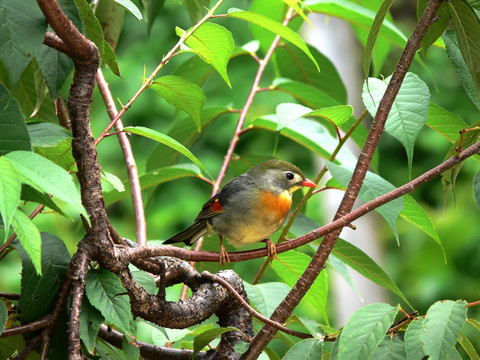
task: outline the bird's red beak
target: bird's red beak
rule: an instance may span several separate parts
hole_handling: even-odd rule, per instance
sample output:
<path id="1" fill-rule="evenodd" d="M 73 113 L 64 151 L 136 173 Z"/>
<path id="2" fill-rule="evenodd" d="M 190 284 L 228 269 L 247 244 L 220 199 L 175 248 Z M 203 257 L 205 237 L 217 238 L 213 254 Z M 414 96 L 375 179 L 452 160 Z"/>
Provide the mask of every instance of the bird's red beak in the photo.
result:
<path id="1" fill-rule="evenodd" d="M 308 179 L 304 179 L 306 180 L 302 181 L 302 186 L 309 187 L 314 187 L 318 186 L 312 181 Z"/>

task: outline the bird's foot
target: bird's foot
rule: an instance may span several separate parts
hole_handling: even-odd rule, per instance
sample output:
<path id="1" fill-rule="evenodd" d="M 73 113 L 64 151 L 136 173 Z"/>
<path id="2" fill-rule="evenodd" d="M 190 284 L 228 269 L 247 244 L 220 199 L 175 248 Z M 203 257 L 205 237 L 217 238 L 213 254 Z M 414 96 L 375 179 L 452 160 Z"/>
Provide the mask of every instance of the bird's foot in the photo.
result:
<path id="1" fill-rule="evenodd" d="M 223 244 L 223 242 L 221 243 L 220 254 L 220 258 L 219 262 L 221 266 L 225 265 L 226 262 L 231 263 L 227 250 Z"/>
<path id="2" fill-rule="evenodd" d="M 265 239 L 264 241 L 266 245 L 268 255 L 267 256 L 270 260 L 272 263 L 274 259 L 278 259 L 277 255 L 276 246 L 270 239 Z"/>

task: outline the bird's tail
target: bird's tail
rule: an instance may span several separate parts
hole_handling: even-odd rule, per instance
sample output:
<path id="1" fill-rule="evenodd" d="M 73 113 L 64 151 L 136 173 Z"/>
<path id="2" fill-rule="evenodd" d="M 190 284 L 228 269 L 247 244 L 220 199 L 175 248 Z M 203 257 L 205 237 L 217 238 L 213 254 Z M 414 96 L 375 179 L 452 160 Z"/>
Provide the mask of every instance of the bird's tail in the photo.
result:
<path id="1" fill-rule="evenodd" d="M 189 246 L 196 242 L 199 238 L 205 235 L 208 231 L 206 221 L 196 221 L 195 223 L 186 229 L 175 235 L 169 239 L 163 242 L 163 244 L 170 244 L 174 243 L 183 242 Z"/>

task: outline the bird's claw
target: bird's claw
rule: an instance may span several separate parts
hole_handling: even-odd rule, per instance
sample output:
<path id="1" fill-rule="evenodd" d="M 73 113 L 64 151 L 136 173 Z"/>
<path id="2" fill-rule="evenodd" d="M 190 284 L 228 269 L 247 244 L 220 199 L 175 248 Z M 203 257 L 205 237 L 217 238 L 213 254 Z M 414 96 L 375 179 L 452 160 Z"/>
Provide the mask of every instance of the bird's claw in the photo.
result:
<path id="1" fill-rule="evenodd" d="M 223 243 L 221 243 L 220 254 L 220 259 L 219 261 L 220 265 L 224 266 L 226 262 L 231 263 L 228 253 Z"/>
<path id="2" fill-rule="evenodd" d="M 274 259 L 278 259 L 277 255 L 276 246 L 270 239 L 265 239 L 264 241 L 266 245 L 267 251 L 267 256 L 270 260 L 272 263 Z"/>

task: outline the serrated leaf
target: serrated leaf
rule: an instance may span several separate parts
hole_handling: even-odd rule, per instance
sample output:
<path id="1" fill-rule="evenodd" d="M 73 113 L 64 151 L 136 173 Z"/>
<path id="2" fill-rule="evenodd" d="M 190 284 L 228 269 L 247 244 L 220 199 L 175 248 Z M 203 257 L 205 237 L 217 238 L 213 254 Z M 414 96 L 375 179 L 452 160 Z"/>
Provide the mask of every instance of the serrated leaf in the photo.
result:
<path id="1" fill-rule="evenodd" d="M 85 291 L 89 301 L 94 307 L 100 311 L 107 322 L 119 327 L 123 332 L 129 335 L 133 335 L 132 330 L 132 324 L 133 320 L 130 308 L 130 303 L 126 291 L 123 287 L 119 278 L 109 271 L 101 269 L 99 270 L 91 269 L 88 273 L 86 282 Z"/>
<path id="2" fill-rule="evenodd" d="M 336 243 L 332 253 L 341 261 L 371 281 L 389 290 L 396 294 L 410 306 L 411 306 L 405 296 L 389 276 L 366 254 L 358 248 L 342 239 L 339 238 Z"/>
<path id="3" fill-rule="evenodd" d="M 453 0 L 447 3 L 450 14 L 452 18 L 455 30 L 457 35 L 459 47 L 472 78 L 476 93 L 475 99 L 480 101 L 480 20 L 475 12 L 465 0 Z"/>
<path id="4" fill-rule="evenodd" d="M 274 20 L 258 13 L 253 12 L 249 11 L 244 11 L 240 9 L 232 8 L 228 12 L 228 17 L 232 17 L 244 20 L 250 22 L 274 33 L 280 36 L 293 44 L 303 51 L 310 59 L 315 65 L 318 71 L 320 71 L 319 65 L 302 38 L 295 32 L 289 28 Z"/>
<path id="5" fill-rule="evenodd" d="M 439 133 L 447 139 L 452 143 L 456 141 L 459 136 L 459 132 L 464 129 L 468 128 L 468 124 L 460 118 L 452 113 L 433 103 L 430 103 L 426 125 Z"/>
<path id="6" fill-rule="evenodd" d="M 21 292 L 19 307 L 22 314 L 22 324 L 37 320 L 51 311 L 58 297 L 58 292 L 66 275 L 66 272 L 70 262 L 70 255 L 63 241 L 59 238 L 52 234 L 46 233 L 41 233 L 41 250 L 42 276 L 39 276 L 36 272 L 29 256 L 18 242 L 13 243 L 20 255 L 22 260 L 22 269 Z"/>
<path id="7" fill-rule="evenodd" d="M 421 359 L 425 356 L 424 345 L 422 341 L 422 337 L 425 331 L 424 322 L 424 318 L 420 317 L 413 320 L 408 326 L 404 336 L 405 340 L 406 355 L 408 360 L 416 360 Z"/>
<path id="8" fill-rule="evenodd" d="M 95 342 L 98 334 L 99 329 L 101 325 L 105 320 L 99 311 L 91 305 L 85 295 L 82 300 L 80 316 L 80 337 L 90 354 L 93 354 L 95 346 Z"/>
<path id="9" fill-rule="evenodd" d="M 306 4 L 312 12 L 316 12 L 331 16 L 337 17 L 343 19 L 364 29 L 369 30 L 372 26 L 376 13 L 356 3 L 345 0 L 311 0 L 306 2 Z M 405 46 L 407 38 L 392 22 L 387 19 L 383 23 L 378 36 L 383 39 L 385 39 L 402 48 Z"/>
<path id="10" fill-rule="evenodd" d="M 318 50 L 312 46 L 308 46 L 308 48 L 320 67 L 320 73 L 317 68 L 306 54 L 291 44 L 281 44 L 274 52 L 276 66 L 280 77 L 285 78 L 312 86 L 333 99 L 333 102 L 324 104 L 327 106 L 347 104 L 347 92 L 342 80 L 334 64 L 324 55 Z M 311 108 L 318 108 L 318 105 Z"/>
<path id="11" fill-rule="evenodd" d="M 198 335 L 194 339 L 194 350 L 192 356 L 192 358 L 213 340 L 225 333 L 229 331 L 240 331 L 234 327 L 226 327 L 224 328 L 214 328 L 206 331 Z"/>
<path id="12" fill-rule="evenodd" d="M 306 107 L 295 103 L 280 103 L 276 108 L 276 115 L 277 127 L 276 131 L 280 131 L 281 129 L 307 114 L 312 112 L 312 109 Z"/>
<path id="13" fill-rule="evenodd" d="M 361 359 L 369 359 L 372 355 L 384 337 L 385 334 L 393 322 L 398 311 L 398 305 L 395 307 L 382 303 L 373 303 L 362 308 L 353 314 L 343 329 L 339 341 L 339 353 L 338 360 Z"/>
<path id="14" fill-rule="evenodd" d="M 72 180 L 72 176 L 59 166 L 37 154 L 31 152 L 21 151 L 16 151 L 10 153 L 5 156 L 23 177 L 23 182 L 42 192 L 48 193 L 71 205 L 76 211 L 84 216 L 88 219 L 88 216 L 82 204 L 80 195 Z"/>
<path id="15" fill-rule="evenodd" d="M 126 9 L 134 16 L 140 21 L 144 18 L 143 17 L 140 11 L 137 7 L 132 1 L 128 0 L 113 0 L 117 3 L 122 6 Z"/>
<path id="16" fill-rule="evenodd" d="M 101 26 L 98 20 L 93 12 L 93 8 L 88 4 L 86 0 L 74 0 L 79 12 L 81 19 L 86 31 L 86 36 L 97 46 L 101 59 L 107 64 L 114 74 L 119 75 L 119 69 L 115 54 L 110 46 L 105 40 Z"/>
<path id="17" fill-rule="evenodd" d="M 44 205 L 48 207 L 52 210 L 65 217 L 71 219 L 67 214 L 62 211 L 49 195 L 38 191 L 33 188 L 29 185 L 23 184 L 21 194 L 21 200 L 26 201 L 36 202 Z"/>
<path id="18" fill-rule="evenodd" d="M 424 56 L 426 56 L 428 50 L 431 45 L 435 43 L 444 32 L 448 25 L 451 17 L 449 13 L 447 3 L 442 2 L 436 14 L 436 20 L 428 27 L 427 31 L 422 40 L 422 51 Z M 422 0 L 417 2 L 417 17 L 419 20 L 425 10 L 429 0 Z"/>
<path id="19" fill-rule="evenodd" d="M 272 89 L 284 92 L 294 97 L 302 104 L 310 108 L 314 109 L 337 105 L 339 105 L 339 102 L 328 94 L 328 93 L 313 86 L 299 81 L 293 81 L 287 78 L 277 78 L 272 85 Z"/>
<path id="20" fill-rule="evenodd" d="M 328 130 L 316 121 L 308 119 L 300 118 L 293 123 L 283 128 L 280 134 L 295 141 L 296 142 L 326 159 L 330 158 L 332 153 L 338 144 L 338 140 L 332 137 Z M 277 127 L 276 116 L 268 115 L 261 118 L 253 119 L 252 126 L 268 130 L 275 132 Z M 335 160 L 343 164 L 349 164 L 353 166 L 356 162 L 355 156 L 347 149 L 343 147 L 338 154 Z"/>
<path id="21" fill-rule="evenodd" d="M 4 154 L 10 151 L 19 150 L 30 150 L 31 148 L 29 135 L 23 115 L 20 109 L 19 105 L 15 99 L 9 98 L 11 96 L 3 84 L 0 84 L 0 154 Z"/>
<path id="22" fill-rule="evenodd" d="M 305 116 L 314 117 L 320 117 L 325 119 L 333 123 L 336 127 L 340 127 L 348 121 L 353 115 L 353 107 L 349 105 L 338 105 L 340 106 L 335 106 L 320 108 L 322 109 L 315 110 Z"/>
<path id="23" fill-rule="evenodd" d="M 424 344 L 425 353 L 433 359 L 446 359 L 454 349 L 461 330 L 467 318 L 467 303 L 464 301 L 453 301 L 449 300 L 437 302 L 431 306 L 427 312 L 424 322 L 425 331 L 422 335 L 422 341 Z"/>
<path id="24" fill-rule="evenodd" d="M 3 221 L 4 230 L 4 237 L 3 242 L 6 241 L 9 234 L 10 223 L 18 205 L 20 199 L 21 187 L 21 179 L 14 167 L 4 157 L 0 157 L 0 215 Z"/>
<path id="25" fill-rule="evenodd" d="M 367 79 L 369 75 L 370 65 L 374 46 L 385 19 L 394 0 L 383 0 L 378 11 L 377 11 L 368 35 L 365 47 L 363 54 L 362 62 L 363 66 L 364 78 Z"/>
<path id="26" fill-rule="evenodd" d="M 467 65 L 460 49 L 456 33 L 454 30 L 447 30 L 442 37 L 445 44 L 447 54 L 450 59 L 459 79 L 459 83 L 462 85 L 470 99 L 479 110 L 480 108 L 480 102 L 477 98 L 476 93 L 476 85 Z"/>
<path id="27" fill-rule="evenodd" d="M 278 254 L 278 260 L 272 263 L 272 268 L 277 274 L 288 286 L 293 287 L 299 278 L 303 273 L 311 260 L 310 256 L 294 251 Z M 328 318 L 326 310 L 326 305 L 328 293 L 328 280 L 326 271 L 322 271 L 316 279 L 307 293 L 304 298 L 321 314 L 324 319 L 328 321 Z"/>
<path id="28" fill-rule="evenodd" d="M 278 282 L 271 282 L 253 285 L 250 284 L 244 281 L 244 287 L 250 301 L 257 309 L 261 314 L 269 318 L 273 312 L 277 307 L 286 295 L 290 292 L 290 288 L 287 284 Z"/>
<path id="29" fill-rule="evenodd" d="M 316 360 L 321 359 L 321 357 L 323 346 L 323 342 L 318 339 L 304 339 L 296 344 L 288 350 L 282 360 Z"/>
<path id="30" fill-rule="evenodd" d="M 16 233 L 19 240 L 22 246 L 25 251 L 29 256 L 36 271 L 38 275 L 42 276 L 41 255 L 41 237 L 39 232 L 37 228 L 34 224 L 32 220 L 20 210 L 18 209 L 13 215 L 11 222 L 13 228 Z"/>
<path id="31" fill-rule="evenodd" d="M 362 201 L 367 202 L 375 198 L 394 190 L 396 189 L 392 184 L 374 173 L 368 172 L 367 173 L 360 190 L 359 196 Z M 398 234 L 396 227 L 396 221 L 404 207 L 402 198 L 398 198 L 375 209 L 387 222 L 391 227 L 398 242 L 399 241 Z M 345 187 L 347 187 L 353 173 L 353 167 L 344 165 L 341 166 L 327 161 L 327 166 L 331 174 Z"/>
<path id="32" fill-rule="evenodd" d="M 32 123 L 27 126 L 29 134 L 31 141 L 31 145 L 35 147 L 53 147 L 57 145 L 62 141 L 67 139 L 71 139 L 72 137 L 69 131 L 62 127 L 58 125 L 50 123 Z"/>
<path id="33" fill-rule="evenodd" d="M 391 135 L 401 142 L 406 151 L 408 160 L 409 172 L 411 172 L 414 144 L 427 119 L 428 110 L 430 95 L 427 85 L 416 75 L 412 73 L 407 73 L 388 116 L 385 126 L 385 130 Z M 365 105 L 372 116 L 374 117 L 391 77 L 391 76 L 382 81 L 372 78 L 368 79 L 368 85 L 364 85 L 362 97 Z"/>
<path id="34" fill-rule="evenodd" d="M 72 152 L 72 143 L 71 139 L 65 139 L 60 142 L 56 145 L 52 147 L 36 147 L 35 150 L 36 153 L 58 165 L 65 170 L 72 173 L 77 171 L 74 158 Z"/>
<path id="35" fill-rule="evenodd" d="M 169 136 L 148 128 L 142 127 L 125 127 L 124 131 L 143 136 L 159 142 L 170 147 L 174 149 L 192 161 L 209 175 L 207 171 L 201 162 L 187 148 L 174 139 Z"/>
<path id="36" fill-rule="evenodd" d="M 232 88 L 227 73 L 227 67 L 229 60 L 233 53 L 234 47 L 234 42 L 231 32 L 222 26 L 214 23 L 207 22 L 203 24 L 192 34 L 185 40 L 185 44 L 196 54 L 207 63 L 212 65 L 222 77 L 229 87 Z M 176 32 L 178 36 L 182 36 L 185 32 L 185 31 L 177 27 Z"/>
<path id="37" fill-rule="evenodd" d="M 407 194 L 403 196 L 404 203 L 404 207 L 400 215 L 403 219 L 412 224 L 416 226 L 428 235 L 438 243 L 443 251 L 445 260 L 446 260 L 445 252 L 441 241 L 436 231 L 435 227 L 428 214 L 421 206 L 421 205 L 416 202 L 414 198 Z"/>
<path id="38" fill-rule="evenodd" d="M 139 177 L 141 189 L 144 190 L 162 183 L 184 177 L 197 177 L 200 173 L 199 169 L 193 165 L 185 164 L 184 165 L 180 165 L 156 169 L 140 175 Z M 106 205 L 108 206 L 120 200 L 130 196 L 130 185 L 129 180 L 124 180 L 123 185 L 126 191 L 120 192 L 114 189 L 104 192 L 104 200 Z"/>
<path id="39" fill-rule="evenodd" d="M 7 320 L 8 316 L 7 309 L 3 301 L 0 301 L 0 333 L 2 333 L 5 327 Z"/>
<path id="40" fill-rule="evenodd" d="M 8 71 L 11 85 L 15 86 L 19 80 L 20 76 L 37 52 L 41 46 L 47 29 L 47 24 L 44 16 L 37 4 L 33 1 L 2 0 L 0 8 L 0 42 L 0 57 L 5 67 Z"/>
<path id="41" fill-rule="evenodd" d="M 193 118 L 197 127 L 197 131 L 200 132 L 201 126 L 201 115 L 206 99 L 200 87 L 185 78 L 173 75 L 168 75 L 156 79 L 150 87 L 154 90 L 169 103 L 179 109 L 185 112 Z"/>
<path id="42" fill-rule="evenodd" d="M 153 295 L 157 294 L 157 289 L 156 287 L 155 280 L 152 275 L 149 274 L 143 271 L 131 271 L 132 275 L 135 281 L 140 285 L 149 293 Z"/>
<path id="43" fill-rule="evenodd" d="M 386 360 L 384 359 L 393 360 L 405 360 L 406 358 L 405 344 L 401 340 L 396 337 L 392 338 L 389 336 L 385 336 L 382 341 L 377 348 L 371 358 L 371 360 Z"/>
<path id="44" fill-rule="evenodd" d="M 146 11 L 145 19 L 147 24 L 147 34 L 150 38 L 151 31 L 153 24 L 157 18 L 163 8 L 165 1 L 166 0 L 146 0 L 148 1 L 143 1 L 144 7 Z"/>

